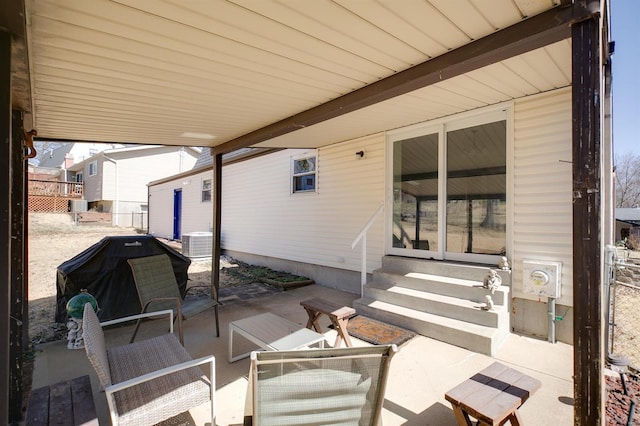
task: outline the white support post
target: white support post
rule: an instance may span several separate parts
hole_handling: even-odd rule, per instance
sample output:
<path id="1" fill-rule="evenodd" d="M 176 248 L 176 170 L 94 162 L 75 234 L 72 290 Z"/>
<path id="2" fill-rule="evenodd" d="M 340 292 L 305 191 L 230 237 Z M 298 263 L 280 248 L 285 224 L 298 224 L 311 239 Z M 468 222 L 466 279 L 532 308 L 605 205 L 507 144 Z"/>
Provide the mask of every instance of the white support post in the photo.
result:
<path id="1" fill-rule="evenodd" d="M 361 243 L 361 297 L 365 296 L 364 295 L 364 287 L 366 283 L 366 274 L 367 276 L 366 266 L 367 254 L 366 256 L 367 238 L 365 233 Z"/>

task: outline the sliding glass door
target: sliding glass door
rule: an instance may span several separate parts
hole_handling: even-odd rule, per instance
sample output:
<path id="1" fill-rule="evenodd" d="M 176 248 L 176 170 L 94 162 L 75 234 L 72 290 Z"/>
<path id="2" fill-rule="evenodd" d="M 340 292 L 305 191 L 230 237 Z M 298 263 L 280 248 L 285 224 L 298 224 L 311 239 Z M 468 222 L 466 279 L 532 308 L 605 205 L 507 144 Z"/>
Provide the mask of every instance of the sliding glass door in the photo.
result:
<path id="1" fill-rule="evenodd" d="M 446 259 L 476 262 L 492 262 L 506 251 L 507 199 L 507 126 L 506 113 L 501 111 L 484 117 L 447 122 L 434 126 L 400 131 L 390 136 L 392 193 L 391 198 L 392 212 L 388 221 L 390 248 L 390 254 L 439 259 Z"/>
<path id="2" fill-rule="evenodd" d="M 427 251 L 437 251 L 439 243 L 438 181 L 439 159 L 439 137 L 438 132 L 396 141 L 393 145 L 393 234 L 392 247 L 400 249 L 411 249 Z"/>

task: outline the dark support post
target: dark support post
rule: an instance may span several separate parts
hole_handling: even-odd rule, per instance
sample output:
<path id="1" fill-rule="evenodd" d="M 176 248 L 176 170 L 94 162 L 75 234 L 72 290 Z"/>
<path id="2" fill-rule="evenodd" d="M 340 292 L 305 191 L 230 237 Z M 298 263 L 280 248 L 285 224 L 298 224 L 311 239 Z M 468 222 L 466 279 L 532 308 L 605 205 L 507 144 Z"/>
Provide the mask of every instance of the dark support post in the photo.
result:
<path id="1" fill-rule="evenodd" d="M 601 83 L 602 79 L 599 10 L 593 10 L 591 18 L 576 22 L 572 27 L 572 103 L 573 222 L 574 372 L 574 425 L 602 425 L 604 420 L 603 399 L 604 346 L 603 337 L 603 290 L 601 272 L 601 233 L 600 224 L 601 198 Z M 599 2 L 580 0 L 573 7 L 584 10 L 589 5 L 599 6 Z"/>
<path id="2" fill-rule="evenodd" d="M 213 160 L 213 189 L 212 193 L 213 209 L 213 224 L 212 267 L 212 272 L 211 279 L 213 288 L 215 292 L 215 300 L 218 300 L 219 288 L 220 259 L 221 253 L 221 214 L 222 192 L 222 153 L 217 153 L 215 149 L 211 149 L 211 153 Z"/>
<path id="3" fill-rule="evenodd" d="M 26 277 L 26 235 L 25 231 L 26 221 L 26 185 L 25 160 L 20 149 L 24 137 L 22 112 L 14 109 L 12 114 L 11 185 L 10 200 L 11 206 L 11 221 L 10 226 L 11 236 L 10 259 L 11 264 L 10 299 L 10 371 L 9 416 L 10 422 L 18 422 L 22 419 L 23 383 L 23 376 L 24 354 L 29 343 L 28 336 L 28 299 Z"/>
<path id="4" fill-rule="evenodd" d="M 467 246 L 466 253 L 473 253 L 473 200 L 469 199 L 467 202 L 467 225 L 468 233 Z"/>
<path id="5" fill-rule="evenodd" d="M 0 241 L 7 241 L 9 244 L 0 244 L 0 314 L 2 318 L 0 322 L 0 396 L 0 424 L 9 424 L 9 396 L 10 346 L 10 335 L 9 331 L 10 317 L 10 290 L 11 274 L 10 251 L 11 244 L 9 220 L 11 216 L 10 196 L 11 164 L 11 35 L 6 32 L 0 31 L 0 181 Z"/>

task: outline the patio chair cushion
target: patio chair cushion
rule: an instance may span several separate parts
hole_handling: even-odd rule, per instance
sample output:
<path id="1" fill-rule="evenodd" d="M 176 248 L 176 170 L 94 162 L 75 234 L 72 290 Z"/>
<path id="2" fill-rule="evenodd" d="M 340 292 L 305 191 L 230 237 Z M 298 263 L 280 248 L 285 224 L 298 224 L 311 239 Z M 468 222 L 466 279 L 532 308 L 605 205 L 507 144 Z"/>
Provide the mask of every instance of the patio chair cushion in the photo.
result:
<path id="1" fill-rule="evenodd" d="M 148 312 L 168 309 L 172 309 L 178 318 L 178 330 L 180 338 L 180 342 L 184 343 L 182 327 L 182 321 L 213 307 L 215 311 L 216 331 L 217 338 L 220 334 L 218 314 L 218 302 L 213 297 L 216 291 L 211 285 L 190 287 L 187 292 L 197 287 L 208 288 L 211 293 L 211 297 L 204 296 L 195 298 L 183 299 L 179 289 L 170 259 L 166 254 L 155 255 L 126 260 L 130 266 L 142 308 L 142 312 Z M 139 319 L 130 342 L 133 342 L 141 323 Z"/>
<path id="2" fill-rule="evenodd" d="M 326 424 L 339 425 L 376 425 L 379 421 L 390 360 L 397 351 L 396 345 L 380 345 L 376 346 L 286 351 L 253 351 L 249 378 L 252 396 L 248 400 L 245 422 L 261 426 L 268 425 L 278 426 L 293 425 L 297 426 Z"/>
<path id="3" fill-rule="evenodd" d="M 207 378 L 197 366 L 157 378 L 123 390 L 114 394 L 121 424 L 136 424 L 140 419 L 152 424 L 164 420 L 175 411 L 177 406 L 182 406 L 184 411 L 210 400 L 210 386 Z M 190 361 L 191 357 L 172 333 L 109 349 L 107 353 L 111 370 L 113 383 L 119 383 L 159 369 Z M 165 408 L 170 408 L 171 412 L 165 413 Z"/>
<path id="4" fill-rule="evenodd" d="M 360 373 L 328 369 L 316 369 L 314 370 L 300 371 L 267 379 L 261 379 L 259 383 L 260 389 L 257 400 L 257 404 L 260 409 L 256 414 L 260 419 L 270 419 L 265 424 L 282 426 L 289 425 L 299 425 L 301 421 L 299 415 L 304 413 L 304 424 L 357 424 L 362 417 L 369 418 L 372 404 L 367 401 L 367 395 L 371 388 L 371 378 L 364 379 Z M 296 413 L 295 417 L 290 416 L 292 412 Z"/>
<path id="5" fill-rule="evenodd" d="M 119 425 L 153 425 L 177 415 L 206 402 L 210 402 L 212 418 L 215 418 L 214 380 L 209 380 L 198 365 L 209 364 L 211 377 L 215 377 L 214 364 L 215 358 L 211 356 L 193 360 L 174 334 L 170 333 L 133 343 L 106 349 L 103 329 L 91 305 L 86 303 L 83 315 L 85 348 L 87 355 L 99 378 L 106 395 L 112 422 Z M 128 322 L 130 316 L 109 322 Z M 160 313 L 166 315 L 172 311 L 165 311 Z"/>

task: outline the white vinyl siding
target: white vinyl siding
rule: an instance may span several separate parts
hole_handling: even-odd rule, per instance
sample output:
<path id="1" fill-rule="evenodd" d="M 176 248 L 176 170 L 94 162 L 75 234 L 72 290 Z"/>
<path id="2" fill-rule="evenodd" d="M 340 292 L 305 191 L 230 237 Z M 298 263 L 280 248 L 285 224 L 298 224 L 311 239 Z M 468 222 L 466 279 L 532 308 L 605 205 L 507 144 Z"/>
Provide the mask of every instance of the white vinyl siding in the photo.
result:
<path id="1" fill-rule="evenodd" d="M 384 134 L 377 134 L 372 136 L 317 149 L 318 173 L 318 184 L 316 197 L 302 197 L 290 194 L 290 162 L 292 156 L 303 154 L 308 150 L 287 150 L 223 167 L 222 188 L 222 245 L 225 249 L 350 270 L 360 270 L 360 246 L 352 251 L 351 243 L 384 199 Z M 383 252 L 383 221 L 380 217 L 369 231 L 367 245 L 369 271 L 379 266 Z M 366 155 L 361 159 L 355 156 L 355 152 L 365 149 Z"/>
<path id="2" fill-rule="evenodd" d="M 174 190 L 181 189 L 182 193 L 181 235 L 192 232 L 207 232 L 212 230 L 212 202 L 201 203 L 202 191 L 202 181 L 212 178 L 212 169 L 197 174 L 154 185 L 149 188 L 149 233 L 158 237 L 173 238 L 173 214 Z"/>
<path id="3" fill-rule="evenodd" d="M 180 180 L 182 191 L 182 208 L 181 233 L 182 235 L 193 232 L 208 232 L 212 230 L 212 214 L 213 202 L 202 202 L 202 189 L 203 181 L 210 180 L 213 182 L 213 173 L 210 168 L 209 170 L 188 177 Z M 170 205 L 173 210 L 173 198 Z"/>
<path id="4" fill-rule="evenodd" d="M 180 180 L 160 184 L 149 187 L 149 233 L 154 236 L 171 239 L 173 236 L 173 198 L 174 188 L 179 188 Z"/>
<path id="5" fill-rule="evenodd" d="M 571 90 L 567 88 L 518 100 L 514 104 L 513 221 L 513 296 L 538 301 L 538 296 L 527 295 L 522 292 L 522 261 L 526 259 L 562 262 L 562 297 L 558 300 L 559 304 L 572 306 L 572 274 L 573 266 L 572 249 L 573 245 L 572 226 L 572 175 Z"/>

